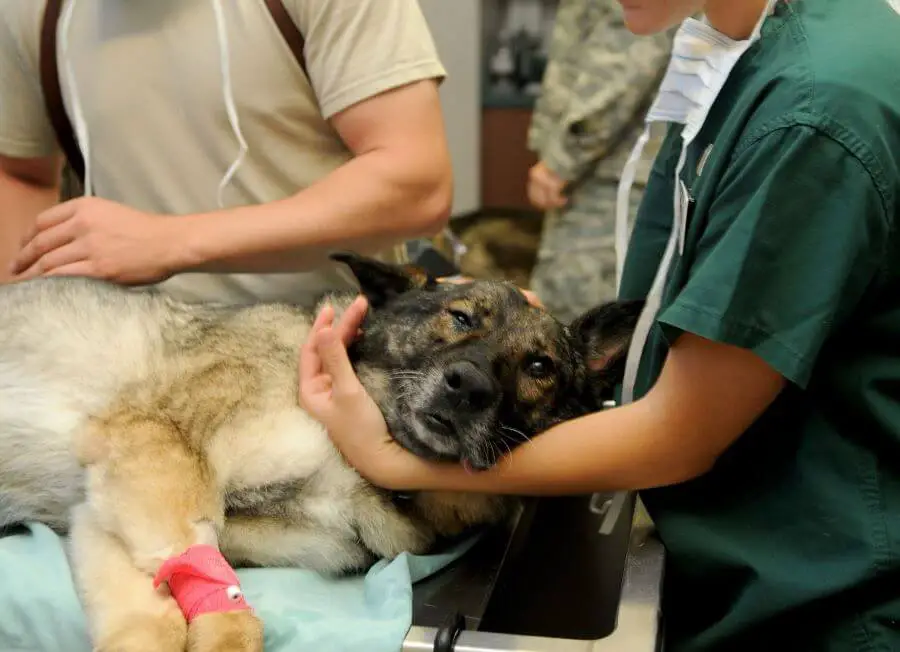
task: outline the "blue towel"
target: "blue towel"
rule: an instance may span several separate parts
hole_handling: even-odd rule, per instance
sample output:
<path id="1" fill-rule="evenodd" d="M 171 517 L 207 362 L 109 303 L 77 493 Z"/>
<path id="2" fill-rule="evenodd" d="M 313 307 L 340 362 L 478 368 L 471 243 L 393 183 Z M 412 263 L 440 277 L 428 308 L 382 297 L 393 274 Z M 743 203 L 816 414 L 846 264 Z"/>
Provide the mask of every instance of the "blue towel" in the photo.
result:
<path id="1" fill-rule="evenodd" d="M 399 652 L 412 619 L 412 585 L 437 572 L 466 552 L 477 539 L 472 537 L 446 553 L 424 556 L 402 554 L 393 560 L 381 560 L 365 574 L 337 579 L 323 577 L 317 573 L 300 569 L 238 569 L 244 595 L 265 624 L 265 651 L 305 650 Z M 73 582 L 62 538 L 41 524 L 27 524 L 23 529 L 0 538 L 0 651 L 90 652 L 86 623 Z"/>

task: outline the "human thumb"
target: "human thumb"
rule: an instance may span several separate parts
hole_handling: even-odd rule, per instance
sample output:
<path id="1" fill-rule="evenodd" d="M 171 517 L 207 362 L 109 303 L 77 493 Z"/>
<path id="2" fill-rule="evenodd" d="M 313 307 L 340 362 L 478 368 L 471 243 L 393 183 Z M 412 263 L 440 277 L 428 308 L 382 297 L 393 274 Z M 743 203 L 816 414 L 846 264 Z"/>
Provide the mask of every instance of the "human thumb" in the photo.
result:
<path id="1" fill-rule="evenodd" d="M 331 327 L 325 327 L 317 333 L 317 347 L 323 370 L 332 377 L 332 391 L 337 394 L 349 394 L 362 387 L 352 367 L 345 347 Z"/>

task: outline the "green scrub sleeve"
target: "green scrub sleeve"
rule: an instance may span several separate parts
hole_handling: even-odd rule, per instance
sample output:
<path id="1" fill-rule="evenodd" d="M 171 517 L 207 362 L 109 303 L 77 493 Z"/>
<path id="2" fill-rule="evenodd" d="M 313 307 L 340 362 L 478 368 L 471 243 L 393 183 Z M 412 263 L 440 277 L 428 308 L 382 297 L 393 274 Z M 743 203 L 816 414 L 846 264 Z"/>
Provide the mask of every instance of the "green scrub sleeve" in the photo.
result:
<path id="1" fill-rule="evenodd" d="M 822 344 L 847 317 L 879 274 L 889 229 L 885 198 L 878 192 L 872 161 L 863 151 L 853 151 L 824 132 L 803 124 L 773 130 L 750 144 L 735 151 L 727 171 L 722 176 L 694 251 L 686 284 L 658 319 L 670 344 L 681 332 L 690 332 L 706 338 L 752 350 L 792 383 L 806 387 Z"/>

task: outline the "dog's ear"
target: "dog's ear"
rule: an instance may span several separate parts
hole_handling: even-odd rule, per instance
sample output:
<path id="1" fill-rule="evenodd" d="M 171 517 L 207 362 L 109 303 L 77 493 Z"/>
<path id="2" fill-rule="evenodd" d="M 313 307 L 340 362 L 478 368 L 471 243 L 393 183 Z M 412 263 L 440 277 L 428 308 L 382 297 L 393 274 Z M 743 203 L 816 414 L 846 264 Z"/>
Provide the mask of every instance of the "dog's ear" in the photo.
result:
<path id="1" fill-rule="evenodd" d="M 624 374 L 625 361 L 633 333 L 645 301 L 613 301 L 592 309 L 576 319 L 569 327 L 588 365 L 589 383 L 595 391 L 602 392 L 621 380 Z"/>
<path id="2" fill-rule="evenodd" d="M 349 252 L 340 252 L 329 255 L 331 259 L 347 265 L 358 281 L 362 292 L 368 300 L 370 305 L 375 308 L 403 293 L 417 289 L 429 289 L 435 287 L 436 281 L 426 271 L 415 266 L 391 264 Z"/>

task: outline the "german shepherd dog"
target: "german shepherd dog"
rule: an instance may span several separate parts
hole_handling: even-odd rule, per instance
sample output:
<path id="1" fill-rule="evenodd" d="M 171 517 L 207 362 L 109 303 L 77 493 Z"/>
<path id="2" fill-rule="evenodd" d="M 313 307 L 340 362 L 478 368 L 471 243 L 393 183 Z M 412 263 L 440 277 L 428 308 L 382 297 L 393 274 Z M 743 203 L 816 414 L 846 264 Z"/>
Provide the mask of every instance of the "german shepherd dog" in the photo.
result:
<path id="1" fill-rule="evenodd" d="M 217 546 L 232 565 L 297 566 L 332 574 L 364 569 L 377 559 L 428 551 L 438 540 L 507 518 L 512 499 L 496 496 L 420 492 L 402 500 L 364 481 L 339 455 L 322 427 L 298 406 L 298 354 L 314 315 L 293 305 L 267 304 L 239 307 L 182 304 L 152 290 L 136 291 L 85 278 L 46 278 L 0 286 L 0 526 L 36 520 L 68 535 L 73 571 L 96 650 L 126 651 L 262 650 L 262 625 L 250 610 L 205 614 L 187 623 L 165 584 L 154 590 L 152 578 L 164 561 L 199 543 Z M 396 442 L 419 456 L 487 469 L 506 451 L 556 423 L 596 410 L 622 371 L 622 358 L 641 306 L 610 302 L 566 326 L 530 303 L 515 286 L 502 282 L 441 283 L 415 267 L 390 265 L 352 254 L 334 256 L 351 268 L 370 306 L 362 334 L 349 351 L 362 383 L 380 407 Z M 339 312 L 357 296 L 349 293 L 328 298 Z"/>

